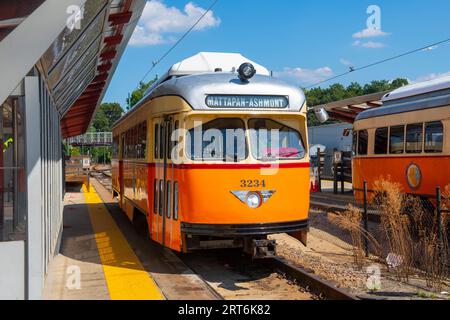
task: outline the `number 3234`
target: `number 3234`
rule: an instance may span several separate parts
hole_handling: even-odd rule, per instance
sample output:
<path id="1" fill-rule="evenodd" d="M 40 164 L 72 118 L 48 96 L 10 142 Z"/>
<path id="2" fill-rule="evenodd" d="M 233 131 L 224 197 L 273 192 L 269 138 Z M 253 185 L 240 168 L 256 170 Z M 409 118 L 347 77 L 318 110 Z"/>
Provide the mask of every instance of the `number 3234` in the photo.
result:
<path id="1" fill-rule="evenodd" d="M 266 187 L 266 181 L 264 180 L 241 180 L 240 182 L 240 186 L 243 188 L 255 188 Z"/>

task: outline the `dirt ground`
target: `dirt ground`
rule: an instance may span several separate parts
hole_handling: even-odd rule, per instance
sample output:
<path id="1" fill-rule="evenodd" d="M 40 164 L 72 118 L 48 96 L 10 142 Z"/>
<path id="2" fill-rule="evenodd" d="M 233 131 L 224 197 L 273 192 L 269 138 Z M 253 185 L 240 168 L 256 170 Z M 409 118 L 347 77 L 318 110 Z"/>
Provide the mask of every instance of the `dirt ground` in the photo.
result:
<path id="1" fill-rule="evenodd" d="M 426 281 L 416 276 L 412 276 L 407 283 L 398 280 L 394 272 L 388 270 L 387 266 L 374 257 L 364 260 L 362 269 L 354 263 L 353 249 L 349 235 L 328 221 L 327 214 L 319 211 L 311 211 L 311 228 L 308 238 L 308 247 L 303 246 L 298 240 L 284 234 L 272 236 L 278 242 L 277 253 L 284 258 L 299 264 L 325 279 L 333 281 L 340 287 L 349 289 L 355 296 L 371 299 L 438 299 L 449 300 L 450 281 L 444 281 L 441 291 L 437 292 L 426 285 Z M 377 290 L 368 289 L 368 283 L 377 283 Z M 377 226 L 374 222 L 369 227 L 376 231 Z M 379 284 L 372 280 L 379 278 Z M 377 278 L 377 270 L 380 276 Z"/>

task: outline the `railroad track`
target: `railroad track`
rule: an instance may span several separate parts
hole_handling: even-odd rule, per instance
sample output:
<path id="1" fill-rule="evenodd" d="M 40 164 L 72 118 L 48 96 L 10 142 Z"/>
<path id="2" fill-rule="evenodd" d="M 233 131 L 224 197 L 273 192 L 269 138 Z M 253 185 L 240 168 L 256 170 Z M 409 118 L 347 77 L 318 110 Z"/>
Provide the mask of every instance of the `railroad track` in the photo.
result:
<path id="1" fill-rule="evenodd" d="M 305 269 L 279 257 L 255 260 L 238 250 L 222 250 L 195 252 L 187 255 L 177 254 L 180 259 L 206 282 L 209 287 L 225 300 L 258 300 L 262 299 L 273 300 L 358 300 L 356 297 L 338 287 L 333 283 L 325 280 Z"/>
<path id="2" fill-rule="evenodd" d="M 237 250 L 217 250 L 196 252 L 187 255 L 178 254 L 179 259 L 198 275 L 217 298 L 226 300 L 243 299 L 254 300 L 258 299 L 293 300 L 358 300 L 354 296 L 329 281 L 320 278 L 311 271 L 279 257 L 253 260 L 247 255 Z M 106 170 L 98 170 L 94 167 L 91 176 L 99 181 L 104 188 L 111 191 L 111 173 Z"/>

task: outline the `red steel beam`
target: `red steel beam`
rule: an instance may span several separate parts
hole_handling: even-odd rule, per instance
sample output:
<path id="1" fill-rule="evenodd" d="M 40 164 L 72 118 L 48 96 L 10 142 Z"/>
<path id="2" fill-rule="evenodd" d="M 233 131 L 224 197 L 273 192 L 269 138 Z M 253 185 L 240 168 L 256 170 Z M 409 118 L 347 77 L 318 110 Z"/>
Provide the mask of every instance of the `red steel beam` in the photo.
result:
<path id="1" fill-rule="evenodd" d="M 100 65 L 97 68 L 97 70 L 102 73 L 108 72 L 112 67 L 112 63 L 108 62 L 108 63 Z"/>
<path id="2" fill-rule="evenodd" d="M 123 35 L 119 34 L 118 35 L 114 35 L 109 37 L 107 37 L 104 39 L 104 43 L 108 46 L 113 46 L 117 45 L 121 43 L 123 39 Z"/>
<path id="3" fill-rule="evenodd" d="M 114 50 L 110 50 L 104 51 L 104 52 L 100 54 L 100 58 L 104 61 L 107 60 L 111 60 L 115 58 L 117 53 L 117 51 L 113 49 Z"/>
<path id="4" fill-rule="evenodd" d="M 98 90 L 99 89 L 103 89 L 106 84 L 107 83 L 103 81 L 104 82 L 93 83 L 91 84 L 86 88 L 85 92 L 90 91 Z"/>
<path id="5" fill-rule="evenodd" d="M 132 14 L 131 10 L 126 12 L 116 13 L 109 15 L 109 16 L 108 20 L 111 26 L 116 26 L 126 24 L 130 21 Z"/>
<path id="6" fill-rule="evenodd" d="M 108 74 L 106 73 L 98 75 L 93 79 L 92 83 L 94 83 L 103 82 L 107 80 L 108 76 Z"/>
<path id="7" fill-rule="evenodd" d="M 352 117 L 346 114 L 341 113 L 337 111 L 330 111 L 328 112 L 330 116 L 331 117 L 335 119 L 340 120 L 347 122 L 352 123 L 353 123 L 355 118 Z"/>

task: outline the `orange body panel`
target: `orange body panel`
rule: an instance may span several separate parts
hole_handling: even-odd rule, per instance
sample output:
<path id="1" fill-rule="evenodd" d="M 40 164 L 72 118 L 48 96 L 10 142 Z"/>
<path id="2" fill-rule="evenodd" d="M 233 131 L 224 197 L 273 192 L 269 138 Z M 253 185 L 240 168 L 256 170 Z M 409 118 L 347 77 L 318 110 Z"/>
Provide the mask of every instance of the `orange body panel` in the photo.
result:
<path id="1" fill-rule="evenodd" d="M 288 168 L 279 168 L 275 175 L 261 175 L 261 168 L 246 168 L 238 165 L 230 168 L 208 168 L 208 165 L 203 166 L 176 166 L 168 165 L 167 181 L 179 181 L 179 216 L 177 221 L 173 220 L 173 212 L 170 218 L 165 218 L 165 232 L 163 232 L 163 217 L 154 213 L 154 180 L 163 178 L 163 164 L 148 164 L 124 162 L 123 178 L 125 204 L 121 207 L 126 212 L 131 203 L 144 212 L 147 216 L 151 238 L 158 243 L 162 243 L 163 233 L 165 237 L 165 246 L 178 251 L 182 250 L 181 222 L 207 224 L 234 224 L 292 222 L 308 219 L 309 203 L 309 163 L 300 163 Z M 251 209 L 230 192 L 238 190 L 276 190 L 275 194 L 264 204 L 259 209 Z M 242 180 L 256 180 L 265 182 L 265 188 L 245 188 L 241 187 Z M 114 162 L 112 171 L 119 173 L 120 162 Z M 116 185 L 120 185 L 120 179 L 115 177 Z M 120 194 L 121 190 L 115 190 Z M 136 187 L 132 189 L 135 182 Z"/>
<path id="2" fill-rule="evenodd" d="M 450 156 L 412 156 L 410 157 L 387 157 L 357 158 L 353 159 L 353 187 L 356 189 L 363 189 L 364 181 L 367 181 L 369 190 L 373 189 L 374 182 L 383 178 L 386 179 L 390 178 L 391 181 L 400 183 L 406 193 L 421 195 L 435 195 L 437 186 L 444 186 L 450 182 L 450 170 L 448 169 L 450 162 Z M 421 177 L 418 187 L 413 189 L 408 183 L 407 176 L 407 169 L 412 163 L 420 169 Z M 363 193 L 355 191 L 355 197 L 357 201 L 361 202 L 363 198 Z"/>
<path id="3" fill-rule="evenodd" d="M 304 220 L 308 219 L 309 201 L 309 168 L 282 168 L 274 175 L 262 176 L 260 169 L 193 169 L 181 170 L 180 196 L 181 200 L 180 206 L 183 221 L 191 223 L 214 224 L 230 224 L 263 223 L 284 222 Z M 255 191 L 262 190 L 276 190 L 275 194 L 264 204 L 260 208 L 252 209 L 235 197 L 231 192 L 239 190 Z M 241 188 L 241 180 L 264 180 L 266 185 L 264 188 Z"/>

